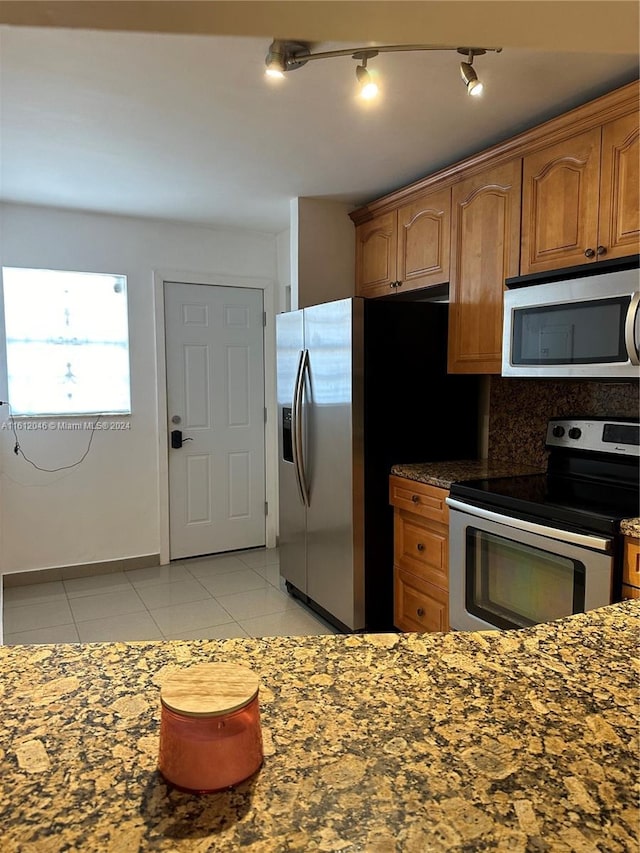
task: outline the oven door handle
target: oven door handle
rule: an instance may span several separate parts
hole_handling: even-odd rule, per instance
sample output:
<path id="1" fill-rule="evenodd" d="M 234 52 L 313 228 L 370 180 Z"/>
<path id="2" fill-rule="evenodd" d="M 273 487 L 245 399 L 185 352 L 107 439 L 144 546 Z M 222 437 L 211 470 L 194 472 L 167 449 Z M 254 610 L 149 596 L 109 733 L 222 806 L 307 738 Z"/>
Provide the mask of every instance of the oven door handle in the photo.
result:
<path id="1" fill-rule="evenodd" d="M 612 540 L 608 538 L 597 537 L 549 527 L 525 520 L 504 515 L 459 501 L 448 497 L 445 502 L 451 508 L 479 518 L 502 524 L 518 530 L 522 530 L 563 542 L 585 547 L 605 553 L 610 552 L 612 547 Z"/>

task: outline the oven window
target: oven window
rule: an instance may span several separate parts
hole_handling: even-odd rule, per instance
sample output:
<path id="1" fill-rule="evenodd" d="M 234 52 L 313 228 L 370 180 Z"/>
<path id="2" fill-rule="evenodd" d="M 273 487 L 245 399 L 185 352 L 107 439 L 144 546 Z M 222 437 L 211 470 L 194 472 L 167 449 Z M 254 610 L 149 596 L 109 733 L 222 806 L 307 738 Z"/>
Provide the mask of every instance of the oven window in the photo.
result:
<path id="1" fill-rule="evenodd" d="M 518 628 L 556 619 L 584 610 L 585 584 L 585 566 L 580 562 L 468 526 L 466 548 L 466 610 L 499 628 Z"/>
<path id="2" fill-rule="evenodd" d="M 631 296 L 616 297 L 564 304 L 517 309 L 514 313 L 514 326 L 512 364 L 531 365 L 589 364 L 626 362 L 627 358 L 624 334 L 624 323 Z"/>

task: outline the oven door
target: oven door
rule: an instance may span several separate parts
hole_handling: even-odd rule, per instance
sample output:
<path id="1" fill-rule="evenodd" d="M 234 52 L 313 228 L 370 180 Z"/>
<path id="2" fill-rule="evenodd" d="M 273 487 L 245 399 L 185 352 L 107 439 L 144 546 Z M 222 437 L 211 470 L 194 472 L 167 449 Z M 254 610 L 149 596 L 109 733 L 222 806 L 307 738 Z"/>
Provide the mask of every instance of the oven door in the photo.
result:
<path id="1" fill-rule="evenodd" d="M 530 521 L 515 518 L 449 498 L 446 503 L 450 506 L 449 551 L 450 597 L 449 616 L 451 628 L 459 630 L 478 630 L 526 627 L 610 604 L 613 569 L 613 537 L 582 534 L 544 526 Z"/>

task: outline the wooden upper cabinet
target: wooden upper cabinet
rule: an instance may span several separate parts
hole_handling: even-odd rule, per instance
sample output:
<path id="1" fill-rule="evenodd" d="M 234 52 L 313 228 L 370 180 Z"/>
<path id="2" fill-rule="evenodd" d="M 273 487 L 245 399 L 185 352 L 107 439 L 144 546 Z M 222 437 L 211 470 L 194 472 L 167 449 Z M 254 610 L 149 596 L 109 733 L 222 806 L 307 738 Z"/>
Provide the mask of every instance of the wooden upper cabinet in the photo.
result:
<path id="1" fill-rule="evenodd" d="M 386 295 L 390 294 L 397 279 L 396 271 L 397 253 L 397 210 L 379 216 L 356 227 L 356 295 L 366 297 Z"/>
<path id="2" fill-rule="evenodd" d="M 398 249 L 397 268 L 398 286 L 403 291 L 446 283 L 449 279 L 451 188 L 446 189 L 423 196 L 417 201 L 399 208 L 398 213 Z"/>
<path id="3" fill-rule="evenodd" d="M 356 295 L 367 297 L 386 296 L 395 293 L 446 283 L 449 279 L 451 188 L 423 195 L 417 200 L 388 213 L 379 215 L 356 227 Z"/>
<path id="4" fill-rule="evenodd" d="M 595 255 L 597 246 L 601 130 L 597 128 L 524 157 L 523 170 L 522 234 L 521 275 L 575 265 L 591 260 L 584 252 Z"/>
<path id="5" fill-rule="evenodd" d="M 640 184 L 639 165 L 640 151 L 639 113 L 635 111 L 605 124 L 524 157 L 521 275 L 640 253 Z"/>
<path id="6" fill-rule="evenodd" d="M 521 158 L 463 180 L 453 188 L 452 207 L 451 265 L 449 323 L 448 368 L 449 373 L 501 373 L 501 357 L 504 279 L 518 274 L 520 234 Z"/>
<path id="7" fill-rule="evenodd" d="M 637 112 L 606 124 L 602 131 L 599 226 L 599 247 L 606 250 L 599 257 L 614 258 L 640 253 L 640 125 Z"/>

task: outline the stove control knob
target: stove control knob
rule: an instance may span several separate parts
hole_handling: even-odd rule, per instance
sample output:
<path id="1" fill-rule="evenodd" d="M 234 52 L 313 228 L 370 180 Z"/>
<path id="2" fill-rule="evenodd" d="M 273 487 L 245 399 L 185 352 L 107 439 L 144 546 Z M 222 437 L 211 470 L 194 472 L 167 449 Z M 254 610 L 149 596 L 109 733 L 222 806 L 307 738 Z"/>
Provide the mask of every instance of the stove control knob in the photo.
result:
<path id="1" fill-rule="evenodd" d="M 565 429 L 562 425 L 557 425 L 552 428 L 552 433 L 554 437 L 559 438 L 563 437 L 565 433 Z"/>
<path id="2" fill-rule="evenodd" d="M 568 434 L 571 439 L 578 439 L 582 436 L 582 432 L 579 428 L 575 427 L 574 427 L 569 429 L 569 433 Z"/>

